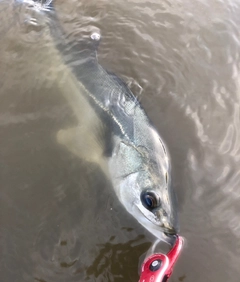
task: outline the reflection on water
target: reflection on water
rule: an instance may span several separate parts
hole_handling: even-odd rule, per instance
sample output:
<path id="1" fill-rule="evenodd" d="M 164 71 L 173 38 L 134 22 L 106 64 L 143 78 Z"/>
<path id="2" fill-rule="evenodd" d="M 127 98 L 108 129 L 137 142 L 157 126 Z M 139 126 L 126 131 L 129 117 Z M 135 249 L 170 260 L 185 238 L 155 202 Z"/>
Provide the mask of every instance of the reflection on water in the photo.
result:
<path id="1" fill-rule="evenodd" d="M 239 13 L 240 9 L 238 1 L 147 1 L 143 0 L 119 1 L 67 1 L 60 0 L 55 3 L 61 28 L 69 42 L 77 42 L 92 32 L 100 30 L 102 37 L 98 52 L 99 62 L 106 68 L 124 78 L 140 98 L 144 107 L 169 147 L 173 167 L 172 182 L 178 195 L 180 214 L 181 234 L 187 239 L 187 245 L 170 281 L 236 281 L 240 273 L 238 263 L 240 247 L 239 163 L 240 159 L 239 124 L 239 53 Z M 75 117 L 61 93 L 60 80 L 64 66 L 50 46 L 53 42 L 48 28 L 49 18 L 19 1 L 0 1 L 0 99 L 0 262 L 0 275 L 3 282 L 22 281 L 138 281 L 137 269 L 153 239 L 120 205 L 108 181 L 96 165 L 87 163 L 71 154 L 56 143 L 56 132 L 75 123 Z"/>
<path id="2" fill-rule="evenodd" d="M 140 235 L 138 237 L 125 243 L 114 244 L 114 237 L 111 237 L 107 243 L 99 246 L 99 253 L 91 266 L 87 268 L 87 279 L 91 281 L 95 279 L 93 277 L 97 278 L 101 281 L 121 281 L 126 278 L 129 281 L 137 281 L 138 277 L 136 269 L 138 269 L 138 262 L 135 258 L 141 256 L 146 250 L 151 245 L 147 242 L 139 244 L 144 238 L 144 236 Z"/>

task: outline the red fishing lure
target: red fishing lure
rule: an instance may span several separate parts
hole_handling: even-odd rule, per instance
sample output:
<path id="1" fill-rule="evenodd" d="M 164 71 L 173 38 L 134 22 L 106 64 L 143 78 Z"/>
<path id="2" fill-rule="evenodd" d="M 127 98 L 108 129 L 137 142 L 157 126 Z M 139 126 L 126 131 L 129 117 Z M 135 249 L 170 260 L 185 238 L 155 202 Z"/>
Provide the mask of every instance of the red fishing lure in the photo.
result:
<path id="1" fill-rule="evenodd" d="M 179 236 L 178 235 L 175 244 L 171 250 L 166 254 L 162 254 L 160 253 L 154 254 L 147 258 L 144 262 L 141 269 L 141 273 L 139 282 L 166 282 L 172 274 L 173 268 L 179 256 L 183 246 L 183 238 Z"/>

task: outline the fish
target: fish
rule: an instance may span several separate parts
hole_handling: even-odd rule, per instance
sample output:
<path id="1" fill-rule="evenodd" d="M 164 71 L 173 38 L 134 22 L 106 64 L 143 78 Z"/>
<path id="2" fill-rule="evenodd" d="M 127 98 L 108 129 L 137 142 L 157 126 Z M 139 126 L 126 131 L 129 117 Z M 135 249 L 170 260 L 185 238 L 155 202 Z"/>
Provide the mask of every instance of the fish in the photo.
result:
<path id="1" fill-rule="evenodd" d="M 63 60 L 66 68 L 59 73 L 58 84 L 58 89 L 65 98 L 76 117 L 76 125 L 72 127 L 63 129 L 57 132 L 56 136 L 58 143 L 80 158 L 99 165 L 111 182 L 114 190 L 119 200 L 126 209 L 138 222 L 158 239 L 172 244 L 174 236 L 178 233 L 178 219 L 176 209 L 176 199 L 171 183 L 171 162 L 169 153 L 166 145 L 147 115 L 140 102 L 128 87 L 124 81 L 114 74 L 108 71 L 99 64 L 97 57 L 98 44 L 103 40 L 99 33 L 94 33 L 75 44 L 65 43 L 63 37 L 59 36 L 59 25 L 53 3 L 51 3 L 51 16 L 52 21 L 50 25 L 51 33 L 54 39 L 53 47 L 60 51 L 49 52 L 56 58 L 51 58 L 51 62 Z"/>

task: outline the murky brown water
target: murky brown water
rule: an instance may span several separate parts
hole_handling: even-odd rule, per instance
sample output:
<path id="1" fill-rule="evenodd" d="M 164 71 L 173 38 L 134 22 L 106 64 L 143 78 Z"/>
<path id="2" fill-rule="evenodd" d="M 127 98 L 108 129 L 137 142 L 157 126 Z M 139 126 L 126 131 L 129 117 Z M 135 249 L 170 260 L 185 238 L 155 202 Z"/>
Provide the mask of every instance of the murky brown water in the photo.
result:
<path id="1" fill-rule="evenodd" d="M 171 155 L 173 171 L 172 180 L 179 202 L 181 234 L 186 238 L 187 244 L 170 281 L 222 281 L 239 281 L 240 233 L 240 175 L 239 171 L 240 155 L 239 111 L 240 105 L 239 63 L 240 49 L 239 33 L 240 17 L 240 5 L 238 1 L 189 1 L 146 1 L 142 0 L 118 1 L 100 0 L 96 1 L 56 0 L 55 6 L 62 29 L 70 40 L 76 40 L 93 31 L 101 30 L 102 39 L 98 51 L 99 62 L 106 68 L 128 81 L 168 146 Z M 84 162 L 56 143 L 56 132 L 74 122 L 73 113 L 61 93 L 58 81 L 60 61 L 53 65 L 52 40 L 46 25 L 48 18 L 42 13 L 34 12 L 19 1 L 0 1 L 0 222 L 0 280 L 4 282 L 38 281 L 42 282 L 69 281 L 138 281 L 138 265 L 154 239 L 119 203 L 108 181 L 98 167 Z"/>

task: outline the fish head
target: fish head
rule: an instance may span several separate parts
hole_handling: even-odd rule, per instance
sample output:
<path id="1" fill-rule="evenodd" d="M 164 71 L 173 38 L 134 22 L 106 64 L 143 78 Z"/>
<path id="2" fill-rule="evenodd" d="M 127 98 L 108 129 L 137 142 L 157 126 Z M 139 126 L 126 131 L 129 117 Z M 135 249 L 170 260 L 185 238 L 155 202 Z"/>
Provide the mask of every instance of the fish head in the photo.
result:
<path id="1" fill-rule="evenodd" d="M 140 171 L 129 175 L 122 179 L 121 186 L 122 195 L 121 196 L 121 201 L 129 212 L 149 231 L 158 238 L 170 243 L 171 239 L 171 235 L 176 235 L 178 231 L 178 228 L 176 220 L 176 211 L 174 206 L 171 201 L 169 190 L 167 186 L 156 185 L 152 176 L 148 171 Z"/>
<path id="2" fill-rule="evenodd" d="M 150 232 L 158 238 L 171 244 L 172 243 L 172 239 L 178 232 L 178 224 L 175 200 L 175 196 L 171 188 L 170 177 L 169 178 L 170 168 L 169 161 L 167 154 L 158 149 L 162 144 L 158 143 L 154 150 L 149 150 L 144 147 L 136 147 L 126 143 L 121 145 L 119 151 L 115 154 L 118 156 L 117 163 L 122 165 L 117 168 L 118 174 L 117 181 L 114 185 L 118 196 L 120 200 L 127 210 Z"/>

